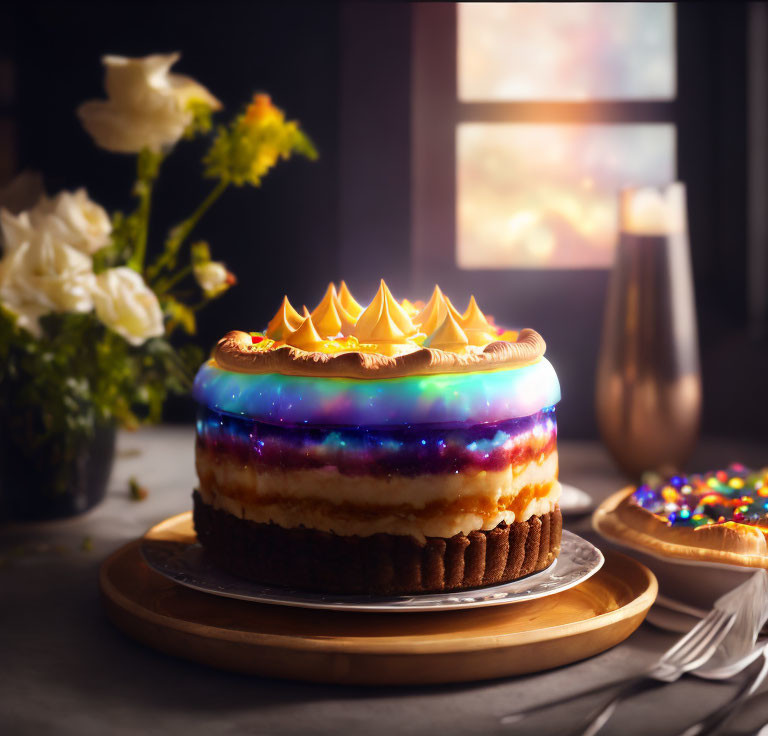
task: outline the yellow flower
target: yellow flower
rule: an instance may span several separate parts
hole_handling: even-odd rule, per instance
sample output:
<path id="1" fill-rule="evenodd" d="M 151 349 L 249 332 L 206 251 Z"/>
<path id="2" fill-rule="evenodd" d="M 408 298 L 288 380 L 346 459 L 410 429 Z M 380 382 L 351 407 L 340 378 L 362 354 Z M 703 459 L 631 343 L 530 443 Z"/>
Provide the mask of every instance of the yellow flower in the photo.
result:
<path id="1" fill-rule="evenodd" d="M 267 124 L 271 122 L 283 123 L 284 119 L 284 113 L 279 109 L 273 105 L 270 95 L 262 93 L 255 93 L 251 103 L 246 109 L 243 121 L 248 125 L 261 124 Z"/>
<path id="2" fill-rule="evenodd" d="M 281 159 L 288 159 L 294 154 L 301 154 L 313 160 L 318 156 L 312 143 L 300 129 L 296 121 L 285 121 L 285 114 L 273 104 L 268 94 L 255 94 L 251 104 L 227 127 L 220 127 L 213 143 L 205 158 L 206 176 L 241 186 L 247 183 L 257 187 L 266 173 Z"/>

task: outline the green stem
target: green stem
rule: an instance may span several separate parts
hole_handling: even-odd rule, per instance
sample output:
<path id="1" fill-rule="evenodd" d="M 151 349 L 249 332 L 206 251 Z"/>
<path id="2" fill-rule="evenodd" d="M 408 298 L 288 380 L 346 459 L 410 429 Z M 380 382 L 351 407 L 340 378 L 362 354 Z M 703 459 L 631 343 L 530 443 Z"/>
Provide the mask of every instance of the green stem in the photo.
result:
<path id="1" fill-rule="evenodd" d="M 221 179 L 214 188 L 203 201 L 188 219 L 179 225 L 175 234 L 175 244 L 178 250 L 197 224 L 200 219 L 222 194 L 225 190 L 228 184 Z"/>
<path id="2" fill-rule="evenodd" d="M 189 309 L 194 312 L 198 311 L 205 307 L 212 299 L 206 297 L 196 304 L 192 305 L 189 305 Z"/>
<path id="3" fill-rule="evenodd" d="M 152 194 L 154 185 L 159 173 L 159 169 L 163 158 L 161 154 L 157 154 L 145 149 L 140 152 L 137 161 L 137 178 L 135 189 L 139 202 L 136 213 L 139 224 L 133 252 L 127 265 L 141 273 L 143 269 L 147 247 Z"/>
<path id="4" fill-rule="evenodd" d="M 164 267 L 174 259 L 184 242 L 202 217 L 223 193 L 228 186 L 227 182 L 220 180 L 190 217 L 172 229 L 166 243 L 165 249 L 152 267 L 147 270 L 148 279 L 154 279 Z"/>
<path id="5" fill-rule="evenodd" d="M 135 246 L 132 256 L 128 265 L 138 272 L 142 271 L 145 258 L 148 238 L 148 232 L 151 204 L 152 182 L 147 182 L 146 185 L 141 187 L 139 198 L 139 205 L 137 212 L 141 225 L 137 234 Z"/>
<path id="6" fill-rule="evenodd" d="M 188 265 L 183 268 L 173 275 L 165 279 L 159 279 L 156 283 L 154 290 L 156 294 L 160 295 L 166 293 L 187 276 L 192 273 L 193 269 L 192 265 Z"/>

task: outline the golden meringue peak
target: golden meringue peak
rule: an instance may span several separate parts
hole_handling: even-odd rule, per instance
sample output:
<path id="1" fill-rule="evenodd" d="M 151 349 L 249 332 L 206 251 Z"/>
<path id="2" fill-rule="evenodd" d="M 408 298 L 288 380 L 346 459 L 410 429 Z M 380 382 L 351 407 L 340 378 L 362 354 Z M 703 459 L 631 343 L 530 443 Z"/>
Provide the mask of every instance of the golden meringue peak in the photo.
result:
<path id="1" fill-rule="evenodd" d="M 415 320 L 417 323 L 423 325 L 426 319 L 443 299 L 443 294 L 438 284 L 436 284 L 430 297 L 430 298 L 417 316 Z"/>
<path id="2" fill-rule="evenodd" d="M 468 329 L 464 328 L 464 331 L 468 339 L 470 345 L 481 347 L 485 346 L 500 339 L 497 335 L 492 332 L 479 330 Z"/>
<path id="3" fill-rule="evenodd" d="M 458 324 L 459 323 L 461 325 L 463 319 L 462 315 L 455 307 L 447 296 L 443 295 L 444 300 L 447 312 L 451 314 Z"/>
<path id="4" fill-rule="evenodd" d="M 334 300 L 334 304 L 341 321 L 341 333 L 346 336 L 350 333 L 355 324 L 357 317 L 347 310 L 342 303 L 337 291 Z"/>
<path id="5" fill-rule="evenodd" d="M 370 333 L 378 321 L 382 308 L 383 296 L 380 288 L 371 302 L 362 312 L 358 317 L 355 325 L 352 331 L 352 335 L 362 339 L 364 335 Z"/>
<path id="6" fill-rule="evenodd" d="M 448 310 L 444 319 L 440 326 L 431 334 L 424 343 L 426 347 L 454 352 L 458 352 L 464 349 L 469 343 L 468 337 L 452 314 Z"/>
<path id="7" fill-rule="evenodd" d="M 412 321 L 419 313 L 421 309 L 414 303 L 407 299 L 403 299 L 400 304 L 403 309 Z"/>
<path id="8" fill-rule="evenodd" d="M 338 293 L 338 299 L 341 305 L 348 314 L 351 315 L 352 321 L 357 320 L 364 310 L 364 309 L 353 297 L 344 280 L 340 281 L 340 287 Z"/>
<path id="9" fill-rule="evenodd" d="M 302 317 L 293 307 L 285 295 L 281 306 L 276 314 L 268 324 L 266 332 L 267 337 L 273 340 L 284 340 L 288 335 L 299 327 L 302 321 Z"/>
<path id="10" fill-rule="evenodd" d="M 305 318 L 312 316 L 306 305 L 303 305 L 302 310 L 302 317 Z"/>
<path id="11" fill-rule="evenodd" d="M 371 342 L 376 343 L 385 343 L 404 341 L 405 335 L 392 318 L 390 314 L 388 302 L 384 299 L 378 320 L 366 338 Z"/>
<path id="12" fill-rule="evenodd" d="M 341 331 L 342 325 L 342 319 L 337 308 L 337 294 L 334 284 L 330 283 L 322 300 L 311 314 L 313 323 L 320 335 L 324 338 L 336 337 Z"/>
<path id="13" fill-rule="evenodd" d="M 417 330 L 407 313 L 394 297 L 383 279 L 380 281 L 380 290 L 383 294 L 383 298 L 392 319 L 405 336 L 410 336 L 416 334 Z"/>
<path id="14" fill-rule="evenodd" d="M 311 316 L 302 320 L 300 326 L 294 331 L 289 334 L 285 340 L 286 345 L 307 351 L 311 351 L 323 346 L 324 341 L 316 329 Z"/>
<path id="15" fill-rule="evenodd" d="M 405 311 L 395 299 L 382 278 L 378 291 L 371 303 L 358 318 L 352 334 L 362 340 L 369 340 L 374 330 L 379 330 L 379 323 L 386 324 L 390 323 L 397 328 L 397 334 L 393 334 L 392 339 L 387 341 L 393 341 L 397 338 L 408 338 L 417 334 L 417 329 Z M 385 313 L 386 317 L 381 321 Z"/>
<path id="16" fill-rule="evenodd" d="M 487 319 L 479 307 L 473 294 L 470 298 L 469 304 L 461 319 L 461 324 L 464 329 L 480 329 L 489 331 L 492 329 Z"/>
<path id="17" fill-rule="evenodd" d="M 289 346 L 316 354 L 373 353 L 389 357 L 400 357 L 427 347 L 458 355 L 460 360 L 475 360 L 490 343 L 517 342 L 518 332 L 503 331 L 495 325 L 492 318 L 481 311 L 474 296 L 470 298 L 466 311 L 460 313 L 439 287 L 435 286 L 428 301 L 396 300 L 383 278 L 374 297 L 365 310 L 354 300 L 344 282 L 337 288 L 335 283 L 329 283 L 320 302 L 312 311 L 303 306 L 303 316 L 297 312 L 286 297 L 264 333 L 255 335 L 264 339 L 252 343 L 251 352 L 270 352 Z M 490 354 L 496 355 L 505 346 L 498 346 Z M 430 358 L 423 355 L 421 360 L 438 360 L 434 355 Z"/>
<path id="18" fill-rule="evenodd" d="M 414 322 L 420 326 L 420 330 L 429 335 L 443 322 L 447 309 L 445 298 L 439 286 L 435 285 L 432 295 L 427 303 L 418 315 L 414 318 Z"/>
<path id="19" fill-rule="evenodd" d="M 499 339 L 497 335 L 485 316 L 479 308 L 474 296 L 471 296 L 468 308 L 461 317 L 460 324 L 468 338 L 470 345 L 480 346 L 484 346 Z"/>

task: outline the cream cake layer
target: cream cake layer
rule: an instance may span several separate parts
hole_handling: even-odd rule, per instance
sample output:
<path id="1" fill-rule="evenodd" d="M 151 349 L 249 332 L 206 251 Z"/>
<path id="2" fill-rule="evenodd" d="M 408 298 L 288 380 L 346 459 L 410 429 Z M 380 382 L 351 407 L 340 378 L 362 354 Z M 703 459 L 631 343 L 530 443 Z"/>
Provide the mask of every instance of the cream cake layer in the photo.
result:
<path id="1" fill-rule="evenodd" d="M 345 475 L 332 466 L 310 469 L 261 469 L 239 463 L 236 459 L 223 457 L 212 451 L 198 448 L 196 455 L 196 466 L 201 487 L 212 489 L 243 502 L 257 502 L 261 499 L 277 496 L 288 499 L 315 498 L 338 504 L 383 504 L 395 506 L 407 505 L 414 509 L 421 509 L 436 501 L 452 502 L 458 499 L 481 497 L 491 500 L 495 506 L 499 498 L 514 495 L 526 486 L 547 483 L 558 478 L 558 455 L 554 449 L 522 464 L 510 465 L 503 470 L 491 471 L 471 469 L 454 473 L 406 475 Z"/>
<path id="2" fill-rule="evenodd" d="M 201 496 L 206 503 L 244 519 L 291 528 L 302 526 L 343 535 L 366 536 L 380 532 L 399 535 L 411 535 L 422 541 L 427 536 L 448 537 L 477 530 L 493 529 L 502 522 L 509 524 L 553 511 L 560 496 L 557 453 L 555 449 L 545 456 L 499 471 L 468 471 L 454 474 L 378 477 L 345 476 L 332 468 L 306 470 L 262 471 L 221 460 L 198 450 L 197 464 Z"/>

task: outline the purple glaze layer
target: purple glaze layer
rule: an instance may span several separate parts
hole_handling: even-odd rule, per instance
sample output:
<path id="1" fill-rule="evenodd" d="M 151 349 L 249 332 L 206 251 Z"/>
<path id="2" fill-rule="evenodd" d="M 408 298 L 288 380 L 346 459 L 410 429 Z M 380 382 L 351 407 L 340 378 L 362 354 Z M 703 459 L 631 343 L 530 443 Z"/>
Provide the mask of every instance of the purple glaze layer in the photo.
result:
<path id="1" fill-rule="evenodd" d="M 393 428 L 298 426 L 273 425 L 201 408 L 197 421 L 198 446 L 222 461 L 236 459 L 238 463 L 263 470 L 287 469 L 291 470 L 334 467 L 346 475 L 415 475 L 427 473 L 454 473 L 469 470 L 498 471 L 551 452 L 556 446 L 556 424 L 554 406 L 529 416 L 480 425 L 445 427 L 419 424 Z"/>

